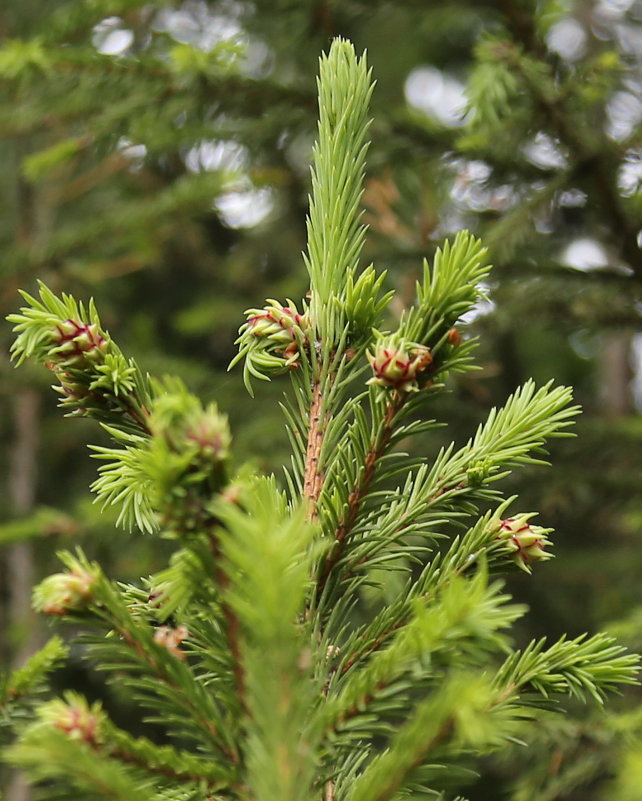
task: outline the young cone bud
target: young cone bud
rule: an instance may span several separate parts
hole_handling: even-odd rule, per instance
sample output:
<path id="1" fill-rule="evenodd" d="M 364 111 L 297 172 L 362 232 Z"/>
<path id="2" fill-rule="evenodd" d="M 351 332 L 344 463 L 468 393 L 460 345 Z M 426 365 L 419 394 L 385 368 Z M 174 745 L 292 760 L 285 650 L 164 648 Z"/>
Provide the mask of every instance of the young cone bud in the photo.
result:
<path id="1" fill-rule="evenodd" d="M 52 361 L 57 369 L 64 368 L 80 368 L 87 362 L 95 363 L 102 361 L 110 346 L 110 342 L 103 334 L 97 325 L 79 322 L 69 319 L 57 325 L 53 337 L 55 345 L 50 354 Z"/>
<path id="2" fill-rule="evenodd" d="M 529 520 L 536 513 L 527 513 L 499 521 L 498 537 L 503 543 L 505 547 L 512 555 L 513 561 L 523 570 L 530 572 L 530 563 L 546 560 L 552 558 L 552 554 L 544 549 L 551 543 L 547 536 L 551 530 L 535 525 L 530 525 Z"/>
<path id="3" fill-rule="evenodd" d="M 84 698 L 72 693 L 67 693 L 65 700 L 57 699 L 44 706 L 40 713 L 41 718 L 55 728 L 63 732 L 72 739 L 94 746 L 102 740 L 101 729 L 104 719 L 104 714 L 99 704 L 95 703 L 90 706 Z"/>
<path id="4" fill-rule="evenodd" d="M 299 368 L 302 347 L 307 344 L 306 332 L 310 324 L 306 315 L 299 313 L 294 303 L 290 299 L 285 306 L 274 299 L 268 299 L 268 305 L 260 309 L 255 308 L 246 310 L 247 321 L 240 327 L 236 343 L 239 347 L 239 352 L 229 365 L 229 369 L 245 357 L 244 382 L 251 393 L 251 377 L 263 378 Z"/>
<path id="5" fill-rule="evenodd" d="M 185 625 L 180 625 L 175 628 L 166 625 L 158 627 L 154 634 L 154 641 L 168 650 L 172 654 L 180 659 L 185 659 L 185 653 L 181 650 L 180 646 L 183 641 L 189 637 L 189 631 Z"/>
<path id="6" fill-rule="evenodd" d="M 70 612 L 83 610 L 91 597 L 92 587 L 96 577 L 89 572 L 78 569 L 72 572 L 54 574 L 46 578 L 34 588 L 33 597 L 33 605 L 35 610 L 50 615 L 64 615 Z"/>
<path id="7" fill-rule="evenodd" d="M 367 356 L 375 375 L 366 383 L 407 392 L 418 390 L 417 377 L 432 361 L 432 357 L 428 348 L 420 345 L 412 347 L 397 343 L 393 337 L 377 342 L 374 353 L 368 352 Z"/>
<path id="8" fill-rule="evenodd" d="M 185 440 L 196 445 L 200 454 L 209 461 L 220 462 L 228 458 L 231 441 L 231 436 L 226 416 L 220 414 L 214 404 L 210 404 L 201 413 L 192 417 L 186 424 L 184 434 Z"/>
<path id="9" fill-rule="evenodd" d="M 275 300 L 268 299 L 268 305 L 262 309 L 251 309 L 246 311 L 247 318 L 246 329 L 253 337 L 269 339 L 274 345 L 286 347 L 296 340 L 296 333 L 297 327 L 302 335 L 302 329 L 308 324 L 303 315 L 299 314 L 295 304 L 288 299 L 288 305 L 284 306 Z"/>
<path id="10" fill-rule="evenodd" d="M 462 338 L 460 333 L 457 328 L 451 328 L 447 333 L 447 339 L 448 343 L 454 347 L 458 347 L 462 342 Z"/>
<path id="11" fill-rule="evenodd" d="M 177 454 L 192 454 L 200 456 L 207 462 L 220 463 L 228 457 L 231 443 L 231 436 L 226 416 L 220 413 L 213 402 L 204 409 L 200 402 L 192 396 L 180 394 L 168 394 L 157 398 L 153 404 L 150 425 L 154 436 L 165 442 L 171 451 Z"/>

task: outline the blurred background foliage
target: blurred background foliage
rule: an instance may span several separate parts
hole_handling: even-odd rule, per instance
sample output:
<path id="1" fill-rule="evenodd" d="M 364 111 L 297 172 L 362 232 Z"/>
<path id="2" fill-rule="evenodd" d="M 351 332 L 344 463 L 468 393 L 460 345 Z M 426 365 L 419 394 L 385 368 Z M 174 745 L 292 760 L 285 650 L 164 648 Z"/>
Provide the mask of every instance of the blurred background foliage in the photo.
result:
<path id="1" fill-rule="evenodd" d="M 278 380 L 262 387 L 257 401 L 246 396 L 239 372 L 226 373 L 243 310 L 270 297 L 299 299 L 306 289 L 302 265 L 311 145 L 316 131 L 315 80 L 318 55 L 335 35 L 350 37 L 358 50 L 367 49 L 377 83 L 372 108 L 372 140 L 364 202 L 370 230 L 365 256 L 387 271 L 389 285 L 408 294 L 426 256 L 450 233 L 466 226 L 485 238 L 496 266 L 487 295 L 471 323 L 481 339 L 478 371 L 453 382 L 451 395 L 434 411 L 451 425 L 436 437 L 464 440 L 493 407 L 527 377 L 572 384 L 585 411 L 573 440 L 561 440 L 552 450 L 553 469 L 531 469 L 509 479 L 523 509 L 540 509 L 539 523 L 557 528 L 556 561 L 511 582 L 511 590 L 533 608 L 522 636 L 575 634 L 609 625 L 634 647 L 642 648 L 642 492 L 642 249 L 642 3 L 638 0 L 311 0 L 142 2 L 138 0 L 20 0 L 0 9 L 0 308 L 3 315 L 17 308 L 19 286 L 31 291 L 39 277 L 55 290 L 96 297 L 106 326 L 149 372 L 179 374 L 206 399 L 215 398 L 231 418 L 237 458 L 278 473 L 288 451 L 277 406 L 282 390 Z M 44 635 L 28 611 L 31 584 L 54 568 L 54 550 L 78 542 L 119 577 L 134 578 L 159 567 L 164 554 L 140 535 L 114 534 L 113 520 L 90 503 L 87 487 L 96 473 L 85 444 L 100 437 L 86 421 L 62 421 L 41 372 L 13 371 L 6 356 L 11 335 L 6 324 L 1 332 L 0 459 L 5 491 L 0 496 L 0 655 L 4 664 L 19 664 Z M 494 761 L 468 794 L 474 800 L 639 801 L 642 782 L 642 716 L 634 693 L 602 718 L 554 720 L 538 741 Z M 57 680 L 67 686 L 91 681 L 80 660 Z M 26 799 L 28 792 L 15 777 L 4 776 L 8 801 Z"/>

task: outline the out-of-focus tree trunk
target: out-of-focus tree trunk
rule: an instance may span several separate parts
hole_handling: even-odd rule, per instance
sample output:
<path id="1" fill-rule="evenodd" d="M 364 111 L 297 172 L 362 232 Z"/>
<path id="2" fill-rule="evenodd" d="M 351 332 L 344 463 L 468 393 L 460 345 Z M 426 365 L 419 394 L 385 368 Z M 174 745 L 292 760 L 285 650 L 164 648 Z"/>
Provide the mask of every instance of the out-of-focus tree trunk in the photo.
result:
<path id="1" fill-rule="evenodd" d="M 603 345 L 598 374 L 600 398 L 603 411 L 608 417 L 616 417 L 635 413 L 635 407 L 632 389 L 633 370 L 631 362 L 632 338 L 628 332 L 615 332 L 608 335 Z"/>
<path id="2" fill-rule="evenodd" d="M 22 664 L 37 648 L 39 643 L 34 614 L 31 609 L 31 591 L 35 577 L 33 552 L 31 542 L 16 543 L 8 549 L 6 564 L 6 629 L 8 642 L 4 643 L 4 648 L 9 648 L 11 665 L 15 667 Z M 27 514 L 34 507 L 37 475 L 37 460 L 39 421 L 39 393 L 34 390 L 23 390 L 14 396 L 12 401 L 13 409 L 14 435 L 9 462 L 8 492 L 13 513 L 18 516 Z M 32 793 L 19 774 L 13 773 L 7 789 L 6 801 L 29 801 Z"/>

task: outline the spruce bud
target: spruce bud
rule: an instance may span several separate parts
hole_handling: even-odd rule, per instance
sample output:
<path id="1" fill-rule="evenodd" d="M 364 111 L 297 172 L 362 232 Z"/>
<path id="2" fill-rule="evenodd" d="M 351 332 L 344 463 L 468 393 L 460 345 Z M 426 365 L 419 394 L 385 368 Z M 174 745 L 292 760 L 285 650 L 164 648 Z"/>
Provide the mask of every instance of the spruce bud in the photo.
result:
<path id="1" fill-rule="evenodd" d="M 260 309 L 256 308 L 245 310 L 247 320 L 240 328 L 236 343 L 239 347 L 239 352 L 229 365 L 228 369 L 245 357 L 244 381 L 251 394 L 251 376 L 266 379 L 270 376 L 299 368 L 301 349 L 308 345 L 307 334 L 310 324 L 306 314 L 301 314 L 294 303 L 288 299 L 286 306 L 273 299 L 268 299 L 266 306 Z"/>
<path id="2" fill-rule="evenodd" d="M 530 563 L 546 560 L 552 558 L 552 554 L 544 549 L 552 543 L 546 536 L 552 530 L 529 524 L 529 519 L 537 513 L 526 513 L 499 521 L 498 537 L 503 543 L 505 547 L 512 555 L 513 561 L 523 570 L 530 572 Z"/>
<path id="3" fill-rule="evenodd" d="M 61 616 L 85 608 L 91 597 L 92 589 L 96 577 L 91 573 L 79 568 L 71 572 L 53 574 L 45 579 L 33 589 L 33 605 L 35 610 L 45 614 Z"/>
<path id="4" fill-rule="evenodd" d="M 53 367 L 60 382 L 60 385 L 53 385 L 52 388 L 61 395 L 61 405 L 66 405 L 74 407 L 82 407 L 87 406 L 90 402 L 91 395 L 88 384 L 76 379 L 77 373 L 76 371 L 75 376 L 70 373 L 61 371 Z M 47 367 L 52 367 L 48 363 Z"/>
<path id="5" fill-rule="evenodd" d="M 184 436 L 187 441 L 196 445 L 200 454 L 204 456 L 208 461 L 220 462 L 228 458 L 231 441 L 231 435 L 226 417 L 218 412 L 215 404 L 210 404 L 200 414 L 195 416 L 186 423 Z"/>
<path id="6" fill-rule="evenodd" d="M 89 324 L 69 319 L 56 325 L 53 338 L 55 346 L 50 353 L 56 367 L 61 368 L 80 368 L 87 362 L 95 363 L 101 361 L 109 349 L 110 343 L 96 324 Z"/>
<path id="7" fill-rule="evenodd" d="M 154 641 L 168 650 L 172 654 L 180 659 L 185 659 L 185 653 L 181 650 L 180 646 L 183 641 L 189 637 L 189 631 L 185 625 L 180 625 L 175 628 L 165 625 L 156 629 L 154 635 Z"/>
<path id="8" fill-rule="evenodd" d="M 218 463 L 223 462 L 229 455 L 231 436 L 226 416 L 220 413 L 214 403 L 210 403 L 205 409 L 195 397 L 182 393 L 168 394 L 156 399 L 153 404 L 150 423 L 153 434 L 166 443 L 170 450 L 177 454 L 196 453 L 207 462 Z"/>
<path id="9" fill-rule="evenodd" d="M 457 328 L 451 328 L 447 333 L 446 337 L 448 343 L 454 347 L 458 347 L 462 342 L 462 338 L 460 333 Z"/>
<path id="10" fill-rule="evenodd" d="M 63 732 L 72 739 L 93 746 L 102 741 L 101 730 L 104 719 L 104 714 L 99 704 L 95 703 L 90 706 L 84 698 L 73 693 L 68 693 L 65 700 L 58 699 L 51 702 L 44 707 L 40 714 L 43 719 L 57 729 Z"/>
<path id="11" fill-rule="evenodd" d="M 381 339 L 377 344 L 374 352 L 368 352 L 367 356 L 374 373 L 373 377 L 366 383 L 396 389 L 405 392 L 416 391 L 418 387 L 416 379 L 419 374 L 433 361 L 429 348 L 421 345 L 412 346 L 398 343 L 391 337 L 387 339 Z"/>
<path id="12" fill-rule="evenodd" d="M 294 303 L 289 299 L 287 307 L 272 299 L 268 299 L 268 305 L 261 309 L 250 309 L 246 311 L 247 318 L 246 329 L 254 338 L 267 339 L 272 343 L 278 346 L 286 347 L 296 340 L 297 329 L 302 335 L 302 330 L 307 324 L 307 320 L 298 311 Z"/>

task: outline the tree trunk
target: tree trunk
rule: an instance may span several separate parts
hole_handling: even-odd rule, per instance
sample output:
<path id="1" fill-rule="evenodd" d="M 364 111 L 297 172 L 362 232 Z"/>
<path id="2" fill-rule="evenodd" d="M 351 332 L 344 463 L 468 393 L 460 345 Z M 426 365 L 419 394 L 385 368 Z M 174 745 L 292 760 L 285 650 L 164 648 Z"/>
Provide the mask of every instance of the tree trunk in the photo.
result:
<path id="1" fill-rule="evenodd" d="M 19 666 L 39 647 L 39 640 L 35 617 L 31 608 L 31 592 L 35 578 L 33 550 L 29 541 L 9 546 L 6 560 L 7 596 L 6 622 L 9 642 L 4 645 L 9 648 L 11 667 Z M 13 399 L 14 438 L 9 461 L 8 492 L 13 513 L 17 516 L 28 514 L 34 506 L 37 476 L 38 424 L 40 398 L 37 390 L 29 389 L 19 392 Z M 32 792 L 19 773 L 13 773 L 8 784 L 6 801 L 29 801 Z"/>
<path id="2" fill-rule="evenodd" d="M 606 416 L 611 418 L 633 414 L 635 409 L 632 387 L 633 372 L 631 358 L 632 336 L 627 332 L 613 332 L 606 336 L 602 349 L 598 373 L 600 399 L 602 408 Z"/>

